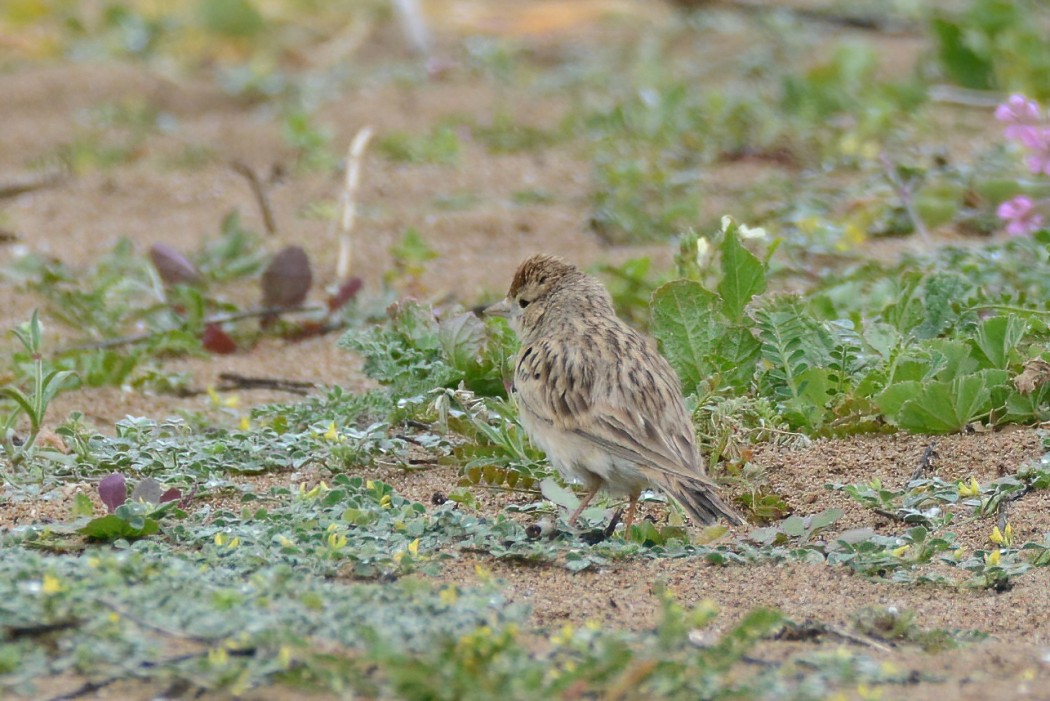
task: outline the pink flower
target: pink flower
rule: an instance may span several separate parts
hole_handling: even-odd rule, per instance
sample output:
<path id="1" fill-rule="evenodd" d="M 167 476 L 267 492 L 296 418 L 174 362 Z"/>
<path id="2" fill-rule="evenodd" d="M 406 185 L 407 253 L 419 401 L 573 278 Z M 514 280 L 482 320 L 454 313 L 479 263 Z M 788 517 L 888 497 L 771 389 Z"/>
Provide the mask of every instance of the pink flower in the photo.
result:
<path id="1" fill-rule="evenodd" d="M 1050 128 L 1043 128 L 1027 127 L 1032 133 L 1027 134 L 1026 140 L 1021 143 L 1032 152 L 1025 160 L 1032 174 L 1041 174 L 1050 175 Z"/>
<path id="2" fill-rule="evenodd" d="M 997 210 L 997 215 L 1007 223 L 1006 232 L 1012 236 L 1021 236 L 1035 231 L 1041 228 L 1043 221 L 1043 215 L 1037 211 L 1031 198 L 1021 195 L 1000 204 Z"/>
<path id="3" fill-rule="evenodd" d="M 1015 94 L 1010 96 L 1007 102 L 999 105 L 995 112 L 996 120 L 1008 123 L 1004 133 L 1007 138 L 1024 142 L 1026 130 L 1039 123 L 1042 117 L 1038 103 L 1020 94 Z"/>

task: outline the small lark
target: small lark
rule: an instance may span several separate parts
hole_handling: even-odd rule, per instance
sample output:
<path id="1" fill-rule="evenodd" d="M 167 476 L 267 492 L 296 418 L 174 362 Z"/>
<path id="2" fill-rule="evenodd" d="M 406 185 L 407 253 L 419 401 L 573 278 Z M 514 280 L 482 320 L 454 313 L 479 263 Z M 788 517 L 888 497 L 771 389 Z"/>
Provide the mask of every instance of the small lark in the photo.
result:
<path id="1" fill-rule="evenodd" d="M 512 388 L 524 428 L 564 477 L 582 482 L 588 492 L 569 520 L 570 526 L 603 486 L 610 493 L 629 496 L 630 503 L 624 523 L 629 530 L 641 490 L 656 485 L 681 503 L 693 519 L 709 524 L 721 517 L 736 525 L 745 521 L 718 497 L 715 485 L 705 476 L 698 460 L 693 431 L 675 372 L 650 341 L 617 318 L 609 295 L 600 282 L 554 256 L 535 255 L 523 262 L 517 270 L 506 299 L 486 311 L 507 316 L 521 339 Z"/>

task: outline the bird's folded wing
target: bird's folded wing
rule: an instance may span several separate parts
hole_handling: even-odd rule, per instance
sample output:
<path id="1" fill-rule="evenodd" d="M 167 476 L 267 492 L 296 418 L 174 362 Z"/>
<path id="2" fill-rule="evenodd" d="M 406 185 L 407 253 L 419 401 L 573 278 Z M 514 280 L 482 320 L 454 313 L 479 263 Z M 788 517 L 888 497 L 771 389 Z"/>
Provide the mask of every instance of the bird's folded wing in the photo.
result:
<path id="1" fill-rule="evenodd" d="M 633 382 L 600 380 L 593 362 L 577 354 L 571 354 L 547 341 L 540 341 L 523 350 L 515 372 L 514 389 L 521 410 L 529 412 L 533 419 L 575 434 L 625 460 L 674 475 L 692 479 L 700 474 L 691 433 L 691 425 L 682 405 L 668 367 L 660 369 L 665 372 L 636 373 Z"/>

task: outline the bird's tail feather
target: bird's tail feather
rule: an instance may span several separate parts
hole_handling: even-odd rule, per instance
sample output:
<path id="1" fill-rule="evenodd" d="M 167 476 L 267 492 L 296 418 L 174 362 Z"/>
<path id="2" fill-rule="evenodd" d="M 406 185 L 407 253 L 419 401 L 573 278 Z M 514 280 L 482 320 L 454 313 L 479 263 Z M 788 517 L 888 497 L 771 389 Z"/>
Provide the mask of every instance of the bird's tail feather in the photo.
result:
<path id="1" fill-rule="evenodd" d="M 677 479 L 668 487 L 668 491 L 685 509 L 693 519 L 702 524 L 711 524 L 716 522 L 720 519 L 724 519 L 731 525 L 746 525 L 745 519 L 719 497 L 716 486 L 705 479 L 696 478 L 687 480 Z"/>

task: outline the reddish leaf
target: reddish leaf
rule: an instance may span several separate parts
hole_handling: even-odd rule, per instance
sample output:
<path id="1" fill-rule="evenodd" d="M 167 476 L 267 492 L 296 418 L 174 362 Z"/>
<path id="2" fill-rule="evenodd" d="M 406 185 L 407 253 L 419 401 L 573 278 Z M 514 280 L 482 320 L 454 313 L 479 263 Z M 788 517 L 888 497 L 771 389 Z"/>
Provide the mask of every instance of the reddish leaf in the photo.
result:
<path id="1" fill-rule="evenodd" d="M 183 498 L 182 492 L 177 488 L 172 487 L 161 494 L 159 498 L 159 503 L 163 503 L 171 501 L 180 500 Z"/>
<path id="2" fill-rule="evenodd" d="M 210 323 L 205 326 L 201 339 L 203 347 L 210 352 L 221 355 L 233 353 L 237 350 L 237 343 L 216 323 Z"/>
<path id="3" fill-rule="evenodd" d="M 191 262 L 174 248 L 164 243 L 156 243 L 149 249 L 149 256 L 161 279 L 167 284 L 172 285 L 180 283 L 195 282 L 198 278 L 198 272 Z"/>
<path id="4" fill-rule="evenodd" d="M 123 475 L 119 473 L 114 473 L 100 480 L 98 489 L 100 497 L 110 513 L 127 501 L 127 490 L 126 481 Z"/>
<path id="5" fill-rule="evenodd" d="M 340 308 L 356 296 L 363 286 L 363 281 L 358 277 L 353 277 L 344 281 L 335 293 L 328 298 L 327 305 L 330 311 L 334 311 Z"/>

